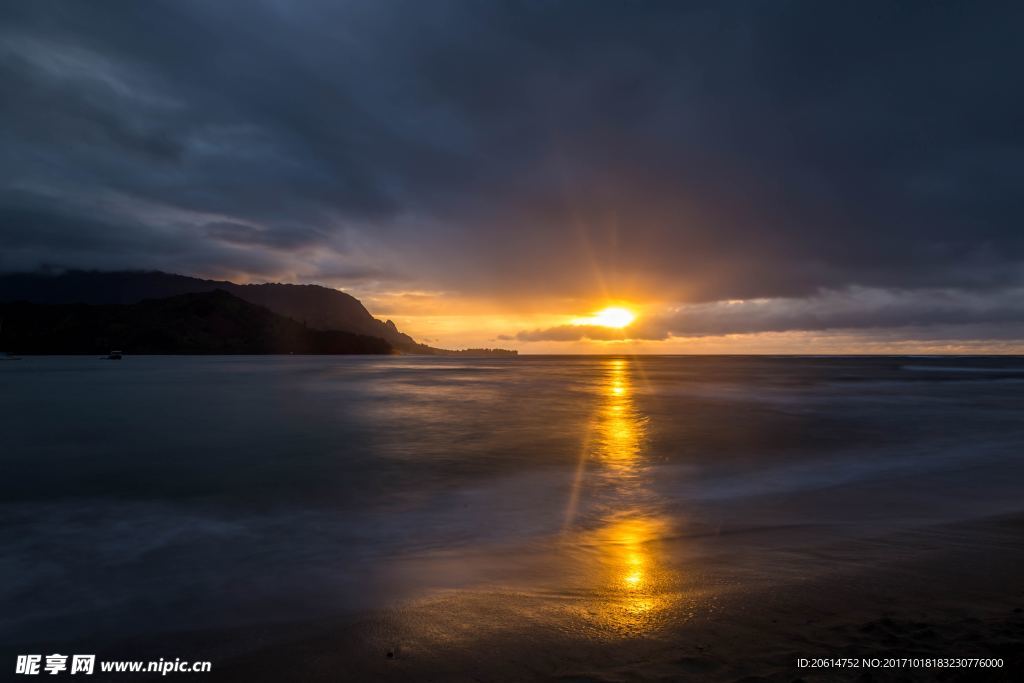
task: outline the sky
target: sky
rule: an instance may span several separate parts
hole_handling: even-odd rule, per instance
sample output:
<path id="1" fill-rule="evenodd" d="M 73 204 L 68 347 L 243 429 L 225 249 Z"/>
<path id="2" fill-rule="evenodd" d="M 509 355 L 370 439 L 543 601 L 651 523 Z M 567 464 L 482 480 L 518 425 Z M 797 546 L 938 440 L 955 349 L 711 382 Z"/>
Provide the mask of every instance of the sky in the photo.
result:
<path id="1" fill-rule="evenodd" d="M 306 0 L 33 2 L 0 3 L 0 271 L 153 269 L 246 282 L 317 283 L 345 290 L 416 338 L 442 347 L 501 346 L 527 352 L 773 353 L 1024 352 L 1024 125 L 1022 4 L 993 2 L 675 2 L 595 0 L 532 2 Z M 585 323 L 586 317 L 609 306 L 628 308 L 637 320 L 621 329 Z"/>

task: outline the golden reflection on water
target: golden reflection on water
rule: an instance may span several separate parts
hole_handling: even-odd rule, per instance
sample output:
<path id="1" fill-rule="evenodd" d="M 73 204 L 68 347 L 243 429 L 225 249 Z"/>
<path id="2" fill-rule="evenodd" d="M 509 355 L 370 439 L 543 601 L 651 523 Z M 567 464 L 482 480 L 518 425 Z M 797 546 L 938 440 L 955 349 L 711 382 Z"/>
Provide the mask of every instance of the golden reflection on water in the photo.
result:
<path id="1" fill-rule="evenodd" d="M 421 611 L 410 622 L 433 638 L 431 649 L 479 642 L 496 633 L 506 631 L 525 632 L 535 626 L 596 643 L 612 643 L 652 635 L 673 621 L 692 615 L 698 599 L 692 588 L 684 589 L 676 561 L 680 548 L 667 540 L 674 527 L 659 510 L 658 499 L 648 487 L 652 474 L 648 466 L 648 419 L 638 405 L 635 393 L 636 370 L 626 358 L 601 360 L 598 380 L 592 385 L 595 404 L 585 433 L 564 519 L 563 532 L 557 542 L 508 556 L 498 555 L 494 565 L 476 565 L 457 554 L 451 564 L 440 558 L 438 573 L 449 578 L 455 573 L 493 570 L 498 577 L 508 576 L 508 591 L 494 589 L 507 579 L 500 579 L 485 590 L 441 594 L 420 603 Z M 412 565 L 419 579 L 423 576 L 423 565 Z"/>
<path id="2" fill-rule="evenodd" d="M 584 607 L 583 616 L 600 634 L 612 637 L 643 634 L 655 628 L 681 596 L 675 589 L 675 576 L 658 552 L 659 539 L 665 535 L 666 523 L 639 504 L 630 501 L 640 497 L 645 460 L 646 418 L 638 409 L 635 402 L 631 366 L 627 359 L 617 358 L 606 360 L 600 391 L 600 402 L 590 426 L 590 434 L 583 457 L 590 458 L 594 476 L 611 499 L 621 503 L 619 509 L 610 510 L 605 525 L 595 531 L 585 534 L 579 543 L 593 551 L 596 561 L 589 574 L 589 593 L 595 597 Z M 575 489 L 582 485 L 582 477 L 578 475 Z M 571 497 L 578 500 L 579 492 L 575 490 Z"/>
<path id="3" fill-rule="evenodd" d="M 635 408 L 630 370 L 625 359 L 609 359 L 605 368 L 605 374 L 602 386 L 602 400 L 590 429 L 596 438 L 593 456 L 619 474 L 633 474 L 641 464 L 642 444 L 645 434 L 645 421 Z"/>

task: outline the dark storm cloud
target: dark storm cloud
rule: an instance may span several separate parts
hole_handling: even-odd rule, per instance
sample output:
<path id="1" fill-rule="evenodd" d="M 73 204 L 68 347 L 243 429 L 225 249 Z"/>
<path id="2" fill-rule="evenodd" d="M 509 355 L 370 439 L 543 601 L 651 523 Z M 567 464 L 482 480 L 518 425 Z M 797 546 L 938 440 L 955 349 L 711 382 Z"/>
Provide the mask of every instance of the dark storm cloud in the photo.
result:
<path id="1" fill-rule="evenodd" d="M 274 249 L 285 249 L 301 247 L 318 243 L 322 238 L 321 233 L 315 229 L 296 227 L 289 227 L 274 229 L 264 229 L 240 223 L 228 221 L 218 221 L 202 226 L 206 235 L 214 239 L 233 244 L 265 246 Z"/>
<path id="2" fill-rule="evenodd" d="M 0 268 L 28 268 L 44 263 L 318 278 L 345 272 L 393 274 L 448 291 L 520 296 L 592 296 L 639 292 L 650 298 L 691 302 L 777 297 L 813 301 L 818 291 L 851 288 L 970 291 L 975 308 L 1020 284 L 1024 266 L 1024 194 L 1020 193 L 1024 98 L 1017 71 L 1024 52 L 1017 35 L 1024 9 L 1013 3 L 350 2 L 38 2 L 6 3 L 0 10 L 0 171 L 5 179 L 0 205 Z M 661 332 L 686 333 L 686 327 L 666 324 Z M 97 207 L 89 197 L 117 197 Z"/>

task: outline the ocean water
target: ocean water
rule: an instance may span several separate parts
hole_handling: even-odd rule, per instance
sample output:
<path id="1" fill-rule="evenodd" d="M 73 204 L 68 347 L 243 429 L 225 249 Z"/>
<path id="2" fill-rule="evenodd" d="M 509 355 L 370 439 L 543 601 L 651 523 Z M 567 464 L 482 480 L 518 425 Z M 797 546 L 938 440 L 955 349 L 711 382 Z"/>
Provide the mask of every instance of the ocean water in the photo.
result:
<path id="1" fill-rule="evenodd" d="M 128 357 L 119 362 L 77 357 L 30 358 L 0 364 L 0 635 L 8 643 L 70 641 L 83 637 L 119 637 L 368 613 L 465 591 L 541 595 L 578 606 L 597 632 L 642 634 L 703 583 L 716 584 L 715 571 L 689 577 L 688 562 L 755 554 L 761 580 L 808 568 L 806 559 L 762 561 L 784 530 L 788 549 L 1018 510 L 1024 475 L 1024 358 L 894 357 L 545 357 L 487 358 L 371 357 Z"/>

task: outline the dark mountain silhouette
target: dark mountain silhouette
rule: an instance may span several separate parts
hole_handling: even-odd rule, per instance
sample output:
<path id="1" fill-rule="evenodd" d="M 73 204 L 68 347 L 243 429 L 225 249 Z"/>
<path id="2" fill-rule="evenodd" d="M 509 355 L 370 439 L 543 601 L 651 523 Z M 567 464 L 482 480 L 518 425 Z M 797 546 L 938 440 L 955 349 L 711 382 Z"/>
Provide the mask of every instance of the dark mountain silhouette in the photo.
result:
<path id="1" fill-rule="evenodd" d="M 357 299 L 341 291 L 317 285 L 299 285 L 274 283 L 241 285 L 226 281 L 207 280 L 156 271 L 68 271 L 59 273 L 0 274 L 0 304 L 17 302 L 61 306 L 77 304 L 96 306 L 129 306 L 145 301 L 220 291 L 284 317 L 309 330 L 326 332 L 333 331 L 382 339 L 394 350 L 404 353 L 439 355 L 516 355 L 515 351 L 496 349 L 471 349 L 455 351 L 434 348 L 417 342 L 410 336 L 401 332 L 391 320 L 383 321 L 375 319 Z"/>
<path id="2" fill-rule="evenodd" d="M 418 343 L 411 337 L 399 331 L 392 321 L 381 322 L 373 317 L 357 299 L 341 291 L 317 285 L 267 284 L 240 285 L 226 281 L 207 280 L 155 271 L 69 271 L 58 274 L 33 273 L 0 275 L 0 302 L 23 301 L 44 304 L 132 304 L 148 299 L 157 299 L 191 293 L 210 292 L 218 289 L 318 330 L 337 330 L 385 339 L 395 348 L 408 353 L 443 353 L 443 351 Z"/>
<path id="3" fill-rule="evenodd" d="M 71 304 L 19 302 L 0 304 L 0 316 L 3 320 L 3 345 L 7 351 L 23 354 L 105 354 L 116 348 L 132 354 L 384 354 L 393 352 L 392 345 L 380 338 L 333 330 L 318 330 L 241 299 L 223 290 L 144 300 L 138 303 Z"/>

